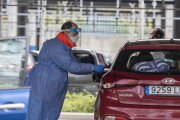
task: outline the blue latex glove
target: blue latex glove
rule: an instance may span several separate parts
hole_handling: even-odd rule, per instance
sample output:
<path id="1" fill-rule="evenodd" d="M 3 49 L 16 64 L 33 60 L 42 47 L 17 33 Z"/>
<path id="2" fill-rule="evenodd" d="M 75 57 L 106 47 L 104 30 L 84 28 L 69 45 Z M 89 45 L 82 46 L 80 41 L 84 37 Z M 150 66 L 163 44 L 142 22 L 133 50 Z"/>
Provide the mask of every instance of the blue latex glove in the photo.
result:
<path id="1" fill-rule="evenodd" d="M 104 70 L 105 66 L 101 65 L 93 65 L 93 72 L 96 73 L 102 73 Z"/>

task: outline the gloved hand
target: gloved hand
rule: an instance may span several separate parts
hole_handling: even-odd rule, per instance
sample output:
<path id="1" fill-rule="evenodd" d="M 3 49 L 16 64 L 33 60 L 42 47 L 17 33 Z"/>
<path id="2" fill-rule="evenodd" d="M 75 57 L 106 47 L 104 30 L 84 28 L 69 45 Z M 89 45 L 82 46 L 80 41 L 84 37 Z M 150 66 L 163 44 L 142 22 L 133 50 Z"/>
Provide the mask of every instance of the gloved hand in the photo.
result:
<path id="1" fill-rule="evenodd" d="M 93 65 L 93 72 L 96 73 L 102 73 L 104 70 L 105 66 L 101 65 Z"/>

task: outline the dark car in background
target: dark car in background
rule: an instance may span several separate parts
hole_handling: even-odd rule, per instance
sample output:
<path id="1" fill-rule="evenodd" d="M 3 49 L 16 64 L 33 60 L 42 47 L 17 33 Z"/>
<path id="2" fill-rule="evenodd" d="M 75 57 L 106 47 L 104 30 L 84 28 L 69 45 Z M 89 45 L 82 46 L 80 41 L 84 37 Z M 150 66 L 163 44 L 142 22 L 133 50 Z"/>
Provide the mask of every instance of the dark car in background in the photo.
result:
<path id="1" fill-rule="evenodd" d="M 163 39 L 159 40 L 149 40 L 129 41 L 123 45 L 118 54 L 111 68 L 102 78 L 100 83 L 100 87 L 96 101 L 95 105 L 94 116 L 94 120 L 179 120 L 180 116 L 180 109 L 179 111 L 180 103 L 180 66 L 180 40 L 176 40 L 176 39 L 171 42 L 167 39 Z M 153 70 L 149 70 L 141 72 L 137 70 L 137 67 L 147 62 L 141 62 L 139 63 L 137 58 L 139 54 L 143 53 L 144 52 L 154 55 L 152 54 L 156 53 L 160 54 L 164 57 L 163 62 L 158 64 L 157 67 L 169 64 L 167 71 L 163 71 L 159 72 L 152 62 L 150 62 Z M 142 66 L 139 70 L 148 68 L 150 66 Z M 163 60 L 156 59 L 154 62 L 162 61 Z M 174 64 L 169 63 L 169 61 L 173 61 Z M 153 59 L 155 58 L 153 55 Z M 136 67 L 133 66 L 136 65 Z"/>

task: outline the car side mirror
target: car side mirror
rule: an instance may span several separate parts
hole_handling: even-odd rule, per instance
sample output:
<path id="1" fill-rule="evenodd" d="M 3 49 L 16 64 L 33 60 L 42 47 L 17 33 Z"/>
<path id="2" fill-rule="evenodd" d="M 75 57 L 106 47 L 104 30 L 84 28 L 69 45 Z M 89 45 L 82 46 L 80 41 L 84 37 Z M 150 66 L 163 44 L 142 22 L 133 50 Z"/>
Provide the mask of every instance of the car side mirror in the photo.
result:
<path id="1" fill-rule="evenodd" d="M 109 71 L 110 69 L 109 68 L 105 68 L 103 73 L 98 74 L 96 73 L 93 74 L 93 81 L 96 82 L 100 82 L 101 79 L 103 75 Z"/>

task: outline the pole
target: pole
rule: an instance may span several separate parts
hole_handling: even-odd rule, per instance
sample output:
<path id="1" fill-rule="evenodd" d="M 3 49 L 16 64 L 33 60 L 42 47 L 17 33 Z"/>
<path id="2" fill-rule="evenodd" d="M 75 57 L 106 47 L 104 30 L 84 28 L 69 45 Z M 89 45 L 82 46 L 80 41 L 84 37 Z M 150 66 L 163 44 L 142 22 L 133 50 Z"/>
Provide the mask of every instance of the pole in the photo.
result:
<path id="1" fill-rule="evenodd" d="M 40 47 L 38 46 L 40 46 L 39 42 L 40 44 L 40 16 L 41 18 L 40 11 L 41 13 L 40 8 L 41 1 L 39 0 L 36 2 L 38 3 L 37 14 L 37 33 L 36 40 L 37 38 L 36 43 L 36 49 L 39 50 L 40 50 Z"/>
<path id="2" fill-rule="evenodd" d="M 91 28 L 92 32 L 91 30 L 92 33 L 94 28 L 92 27 L 94 27 L 93 24 L 94 19 L 93 16 L 93 2 L 90 2 L 90 14 L 91 18 L 90 16 L 91 22 L 91 26 L 92 24 Z"/>
<path id="3" fill-rule="evenodd" d="M 153 8 L 153 19 L 155 19 L 156 11 L 155 11 L 157 4 L 156 0 L 153 0 L 152 4 Z"/>
<path id="4" fill-rule="evenodd" d="M 162 7 L 163 9 L 161 10 L 162 12 L 161 16 L 164 17 L 166 16 L 165 5 L 165 1 L 164 0 L 162 1 L 163 3 Z M 164 29 L 165 29 L 165 23 L 166 21 L 165 20 L 161 20 L 161 28 Z"/>
<path id="5" fill-rule="evenodd" d="M 40 41 L 39 46 L 39 51 L 41 49 L 44 41 L 44 25 L 46 13 L 46 7 L 41 7 L 41 17 L 40 30 L 40 31 L 39 41 L 40 39 L 39 43 Z M 47 2 L 47 0 L 42 0 L 42 6 L 46 6 Z"/>
<path id="6" fill-rule="evenodd" d="M 177 21 L 178 20 L 175 21 L 174 19 L 173 23 L 173 27 L 174 25 L 173 30 L 173 38 L 175 38 L 179 39 L 180 37 L 179 31 L 180 25 L 180 21 L 179 20 Z M 174 8 L 180 8 L 180 0 L 175 0 L 175 3 Z M 180 17 L 180 12 L 176 10 L 174 10 L 174 17 Z"/>
<path id="7" fill-rule="evenodd" d="M 119 14 L 120 1 L 118 0 L 116 0 L 116 33 L 118 33 L 118 27 L 119 29 L 118 24 L 118 22 L 119 18 L 118 20 Z"/>
<path id="8" fill-rule="evenodd" d="M 131 25 L 130 29 L 131 27 L 130 32 L 131 36 L 130 34 L 130 40 L 133 40 L 134 38 L 134 26 L 135 20 L 135 16 L 136 12 L 135 14 L 135 9 L 132 9 L 131 13 L 132 11 L 132 20 Z M 135 3 L 133 4 L 134 3 L 129 3 L 130 7 L 133 8 L 134 8 L 136 4 Z"/>
<path id="9" fill-rule="evenodd" d="M 64 1 L 63 2 L 64 7 L 65 5 L 64 10 L 63 24 L 64 23 L 66 22 L 66 18 L 65 15 L 66 17 L 67 8 L 68 7 L 66 7 L 68 2 Z"/>
<path id="10" fill-rule="evenodd" d="M 141 9 L 139 13 L 139 29 L 140 27 L 139 33 L 140 39 L 144 39 L 144 20 L 145 18 L 144 13 L 144 9 Z M 139 0 L 139 8 L 144 8 L 144 0 Z"/>
<path id="11" fill-rule="evenodd" d="M 120 4 L 119 1 L 120 0 L 116 0 L 116 17 L 119 17 L 119 5 L 120 7 L 119 3 Z"/>
<path id="12" fill-rule="evenodd" d="M 79 15 L 82 16 L 83 8 L 83 0 L 80 0 L 80 11 Z"/>
<path id="13" fill-rule="evenodd" d="M 2 36 L 2 16 L 0 15 L 0 39 Z M 2 12 L 2 6 L 1 5 L 3 4 L 3 0 L 0 0 L 0 14 Z"/>

